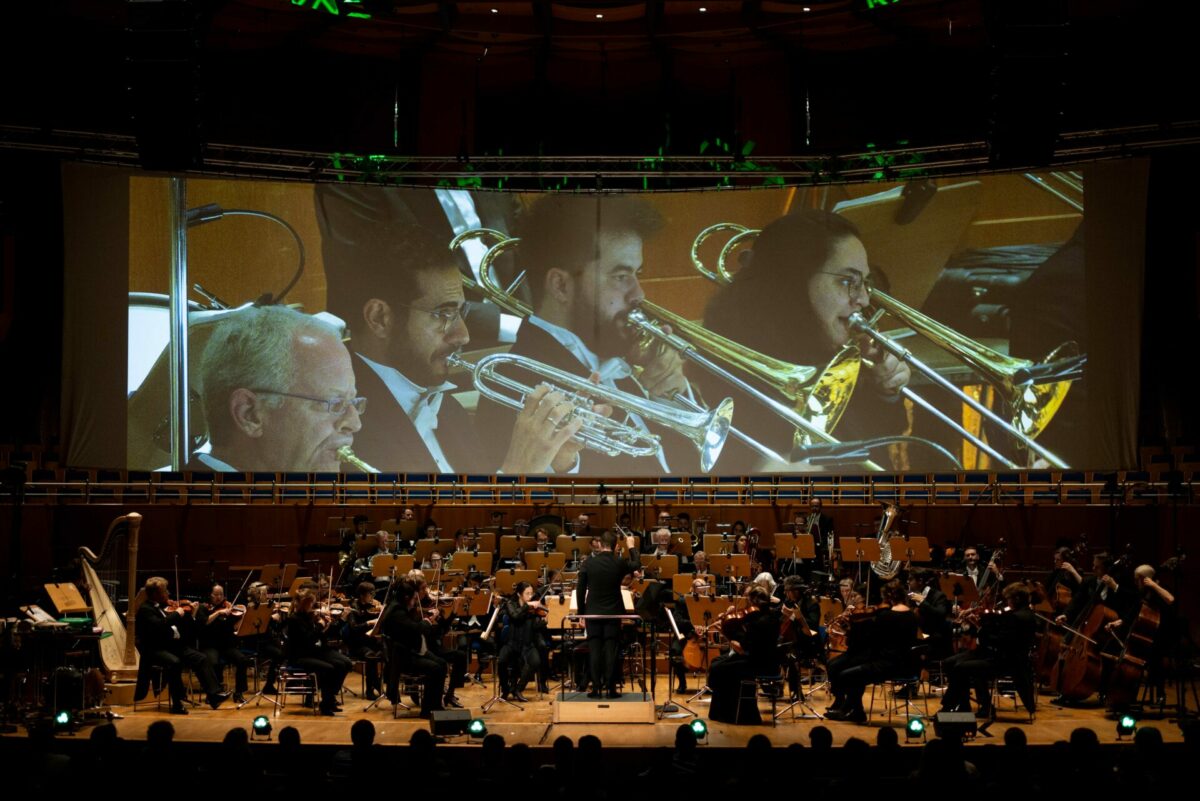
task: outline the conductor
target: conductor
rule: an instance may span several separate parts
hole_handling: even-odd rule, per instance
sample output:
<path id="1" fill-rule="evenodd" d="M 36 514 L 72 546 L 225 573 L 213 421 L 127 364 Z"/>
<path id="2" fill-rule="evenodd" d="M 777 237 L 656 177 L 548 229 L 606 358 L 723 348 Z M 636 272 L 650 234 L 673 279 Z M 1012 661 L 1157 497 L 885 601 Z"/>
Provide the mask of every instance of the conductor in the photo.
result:
<path id="1" fill-rule="evenodd" d="M 578 574 L 577 587 L 578 608 L 581 615 L 621 615 L 626 613 L 621 592 L 623 578 L 641 569 L 634 537 L 626 537 L 626 550 L 630 557 L 629 561 L 617 559 L 614 550 L 618 536 L 611 530 L 607 530 L 600 536 L 600 546 L 583 564 Z M 621 620 L 617 619 L 586 620 L 587 641 L 589 646 L 591 682 L 588 698 L 602 698 L 601 687 L 607 688 L 607 698 L 617 698 L 615 676 Z"/>

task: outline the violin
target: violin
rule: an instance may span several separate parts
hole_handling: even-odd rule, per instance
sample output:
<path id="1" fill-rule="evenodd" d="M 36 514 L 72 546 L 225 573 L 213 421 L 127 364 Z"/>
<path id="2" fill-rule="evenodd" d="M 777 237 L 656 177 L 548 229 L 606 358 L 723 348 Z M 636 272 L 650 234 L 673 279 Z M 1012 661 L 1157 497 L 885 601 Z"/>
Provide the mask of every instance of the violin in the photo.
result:
<path id="1" fill-rule="evenodd" d="M 175 612 L 182 614 L 194 615 L 196 611 L 196 605 L 192 601 L 185 599 L 171 599 L 167 601 L 165 608 L 168 613 Z"/>

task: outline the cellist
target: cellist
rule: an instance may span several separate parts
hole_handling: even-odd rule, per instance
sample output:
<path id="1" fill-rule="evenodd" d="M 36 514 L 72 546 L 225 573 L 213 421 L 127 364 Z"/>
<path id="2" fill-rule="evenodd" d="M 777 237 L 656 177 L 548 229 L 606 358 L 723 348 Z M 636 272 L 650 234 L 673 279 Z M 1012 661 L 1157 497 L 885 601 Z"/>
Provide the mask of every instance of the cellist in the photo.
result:
<path id="1" fill-rule="evenodd" d="M 1146 664 L 1146 681 L 1154 693 L 1155 701 L 1161 703 L 1165 695 L 1164 661 L 1168 654 L 1176 636 L 1174 616 L 1176 605 L 1175 595 L 1155 580 L 1156 571 L 1150 564 L 1142 564 L 1134 570 L 1134 583 L 1140 602 L 1130 607 L 1130 614 L 1115 621 L 1111 625 L 1121 641 L 1126 641 L 1143 603 L 1157 615 L 1158 625 L 1153 634 L 1153 640 Z"/>

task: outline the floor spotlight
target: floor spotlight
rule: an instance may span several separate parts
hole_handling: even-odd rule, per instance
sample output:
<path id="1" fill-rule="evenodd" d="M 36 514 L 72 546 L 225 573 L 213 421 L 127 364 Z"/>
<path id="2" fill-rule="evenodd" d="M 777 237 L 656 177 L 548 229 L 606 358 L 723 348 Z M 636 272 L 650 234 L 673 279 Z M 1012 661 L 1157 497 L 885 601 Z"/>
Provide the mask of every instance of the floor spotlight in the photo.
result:
<path id="1" fill-rule="evenodd" d="M 905 738 L 906 742 L 917 740 L 925 740 L 926 736 L 925 732 L 926 726 L 922 718 L 913 716 L 909 718 L 905 730 Z"/>
<path id="2" fill-rule="evenodd" d="M 483 739 L 487 734 L 487 729 L 486 722 L 481 718 L 474 718 L 467 724 L 467 733 L 474 739 Z"/>
<path id="3" fill-rule="evenodd" d="M 56 733 L 68 733 L 74 731 L 74 717 L 70 710 L 63 709 L 58 711 L 53 719 L 54 729 Z"/>
<path id="4" fill-rule="evenodd" d="M 1118 718 L 1116 729 L 1117 739 L 1120 740 L 1127 736 L 1131 737 L 1135 734 L 1137 727 L 1137 721 L 1132 715 L 1124 714 Z"/>
<path id="5" fill-rule="evenodd" d="M 254 718 L 251 725 L 251 740 L 260 738 L 267 740 L 271 740 L 272 725 L 269 717 L 263 715 L 259 715 Z"/>
<path id="6" fill-rule="evenodd" d="M 708 733 L 708 727 L 706 722 L 702 719 L 696 718 L 691 722 L 690 726 L 691 730 L 697 741 L 706 740 Z"/>

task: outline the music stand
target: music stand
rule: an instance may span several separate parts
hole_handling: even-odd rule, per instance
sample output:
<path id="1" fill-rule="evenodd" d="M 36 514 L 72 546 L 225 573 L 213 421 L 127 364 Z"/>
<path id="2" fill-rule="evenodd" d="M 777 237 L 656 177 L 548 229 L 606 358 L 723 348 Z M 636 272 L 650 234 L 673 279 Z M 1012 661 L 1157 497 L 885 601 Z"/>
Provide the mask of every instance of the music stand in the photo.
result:
<path id="1" fill-rule="evenodd" d="M 466 573 L 477 572 L 490 575 L 492 571 L 493 557 L 492 552 L 482 550 L 476 551 L 457 551 L 450 557 L 449 569 L 461 571 Z"/>
<path id="2" fill-rule="evenodd" d="M 536 539 L 533 535 L 504 535 L 500 537 L 499 546 L 499 554 L 501 559 L 508 559 L 515 558 L 519 550 L 523 553 L 537 550 Z"/>
<path id="3" fill-rule="evenodd" d="M 681 702 L 677 703 L 673 701 L 673 691 L 674 677 L 668 648 L 668 656 L 667 660 L 668 668 L 667 674 L 668 698 L 659 711 L 658 719 L 662 720 L 668 713 L 676 713 L 681 709 L 695 717 L 699 717 L 698 713 Z M 666 616 L 673 635 L 680 640 L 686 639 L 679 630 L 671 607 L 664 604 L 662 608 Z M 652 670 L 656 667 L 657 662 L 658 640 L 656 631 L 654 631 L 651 659 Z M 682 667 L 682 653 L 679 658 Z"/>
<path id="4" fill-rule="evenodd" d="M 591 553 L 591 537 L 587 535 L 573 534 L 559 534 L 555 540 L 554 546 L 554 550 L 567 554 L 574 554 L 577 550 L 580 558 Z"/>
<path id="5" fill-rule="evenodd" d="M 893 538 L 888 542 L 891 546 L 893 558 L 907 562 L 926 563 L 932 561 L 932 555 L 927 537 L 919 536 L 909 537 Z"/>
<path id="6" fill-rule="evenodd" d="M 373 578 L 380 578 L 394 575 L 403 576 L 413 569 L 415 558 L 410 554 L 378 554 L 372 558 L 370 565 Z"/>
<path id="7" fill-rule="evenodd" d="M 797 560 L 808 559 L 815 559 L 816 555 L 814 537 L 810 534 L 804 533 L 778 532 L 773 535 L 777 546 L 775 553 L 777 561 L 787 558 L 792 562 L 793 574 Z"/>
<path id="8" fill-rule="evenodd" d="M 675 575 L 679 572 L 679 559 L 676 555 L 657 556 L 650 554 L 642 554 L 640 558 L 643 572 L 658 579 L 668 579 Z"/>
<path id="9" fill-rule="evenodd" d="M 670 539 L 669 552 L 682 556 L 690 556 L 693 554 L 692 539 L 688 533 L 672 532 Z"/>
<path id="10" fill-rule="evenodd" d="M 711 557 L 716 554 L 727 554 L 732 553 L 736 539 L 732 534 L 728 533 L 722 534 L 705 534 L 703 538 L 704 551 L 709 555 L 711 562 Z"/>
<path id="11" fill-rule="evenodd" d="M 261 567 L 259 580 L 270 587 L 282 588 L 290 586 L 294 582 L 300 566 L 294 563 L 288 564 L 268 564 Z"/>
<path id="12" fill-rule="evenodd" d="M 697 574 L 693 573 L 677 573 L 671 577 L 671 585 L 674 592 L 680 595 L 686 595 L 691 593 L 694 579 L 702 579 L 708 584 L 709 588 L 704 595 L 709 595 L 713 594 L 713 584 L 714 578 L 712 574 L 706 573 Z"/>
<path id="13" fill-rule="evenodd" d="M 415 559 L 418 565 L 425 563 L 429 558 L 432 553 L 436 551 L 444 557 L 454 551 L 454 543 L 452 539 L 446 538 L 438 538 L 436 539 L 423 539 L 416 541 L 414 551 Z"/>
<path id="14" fill-rule="evenodd" d="M 235 629 L 235 637 L 249 637 L 264 634 L 269 628 L 272 611 L 270 604 L 263 603 L 252 607 L 248 605 L 245 613 Z M 265 685 L 259 685 L 258 670 L 259 647 L 262 640 L 256 640 L 254 652 L 255 666 L 255 681 L 257 689 L 255 693 L 238 704 L 236 708 L 240 710 L 252 701 L 256 702 L 264 698 L 272 703 L 276 710 L 283 708 L 281 702 L 264 694 Z"/>
<path id="15" fill-rule="evenodd" d="M 705 672 L 706 680 L 710 657 L 710 630 L 715 620 L 726 611 L 730 603 L 730 598 L 724 597 L 685 595 L 685 601 L 689 617 L 700 639 L 702 651 L 702 668 Z M 689 704 L 712 690 L 705 682 L 700 689 L 686 700 Z"/>
<path id="16" fill-rule="evenodd" d="M 299 590 L 305 586 L 311 584 L 319 588 L 319 582 L 318 577 L 308 576 L 297 576 L 292 582 L 286 594 L 291 598 L 295 598 Z"/>
<path id="17" fill-rule="evenodd" d="M 976 605 L 980 596 L 976 585 L 972 579 L 964 574 L 947 573 L 939 576 L 939 585 L 942 591 L 960 608 L 967 608 Z"/>
<path id="18" fill-rule="evenodd" d="M 750 574 L 750 565 L 749 556 L 745 554 L 718 554 L 709 558 L 712 574 L 726 580 L 735 585 L 739 584 L 738 579 L 747 579 Z"/>
<path id="19" fill-rule="evenodd" d="M 557 572 L 565 569 L 566 559 L 566 554 L 557 551 L 548 553 L 537 551 L 531 551 L 524 554 L 525 569 L 535 570 L 545 580 L 551 572 Z"/>
<path id="20" fill-rule="evenodd" d="M 495 593 L 502 595 L 511 595 L 516 584 L 523 581 L 532 585 L 536 582 L 537 575 L 536 571 L 527 569 L 511 569 L 501 570 L 496 573 L 494 589 Z"/>
<path id="21" fill-rule="evenodd" d="M 575 626 L 576 624 L 566 619 L 575 611 L 570 604 L 571 598 L 570 594 L 546 595 L 542 602 L 547 611 L 546 623 L 547 629 L 561 629 L 568 626 Z"/>

